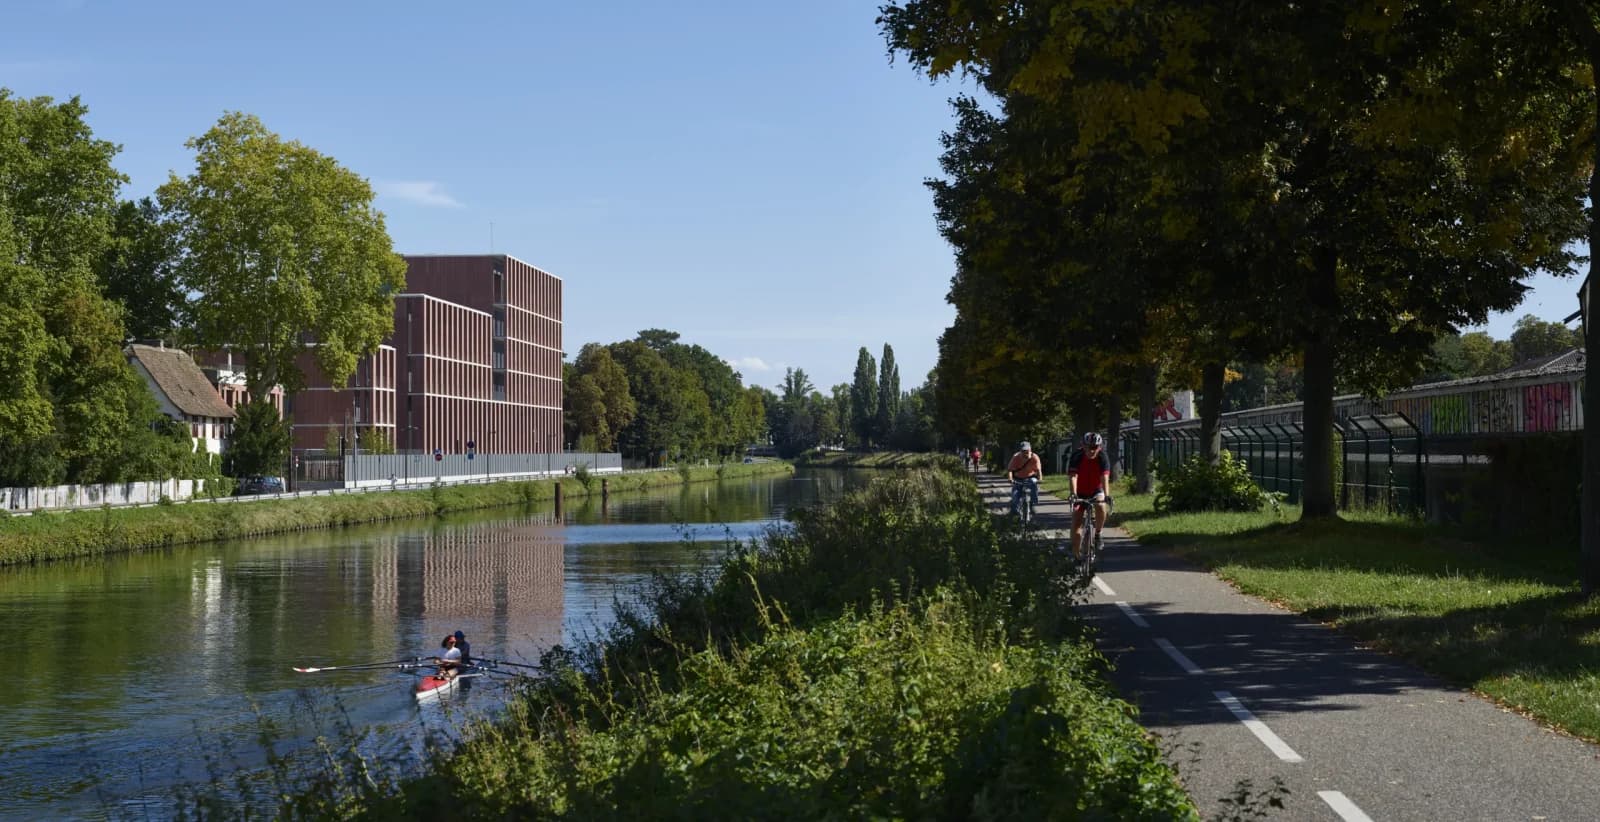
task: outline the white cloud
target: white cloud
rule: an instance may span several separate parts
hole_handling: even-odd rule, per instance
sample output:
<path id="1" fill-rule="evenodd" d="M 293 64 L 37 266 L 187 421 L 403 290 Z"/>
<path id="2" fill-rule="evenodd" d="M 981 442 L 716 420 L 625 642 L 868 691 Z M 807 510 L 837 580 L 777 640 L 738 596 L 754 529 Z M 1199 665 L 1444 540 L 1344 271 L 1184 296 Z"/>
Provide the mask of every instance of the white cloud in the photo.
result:
<path id="1" fill-rule="evenodd" d="M 741 370 L 755 372 L 763 372 L 772 370 L 774 369 L 759 357 L 744 357 L 735 361 L 735 365 Z"/>
<path id="2" fill-rule="evenodd" d="M 431 181 L 380 181 L 374 183 L 374 187 L 379 196 L 402 200 L 413 204 L 431 207 L 460 208 L 464 205 L 447 193 L 443 191 L 439 183 Z"/>

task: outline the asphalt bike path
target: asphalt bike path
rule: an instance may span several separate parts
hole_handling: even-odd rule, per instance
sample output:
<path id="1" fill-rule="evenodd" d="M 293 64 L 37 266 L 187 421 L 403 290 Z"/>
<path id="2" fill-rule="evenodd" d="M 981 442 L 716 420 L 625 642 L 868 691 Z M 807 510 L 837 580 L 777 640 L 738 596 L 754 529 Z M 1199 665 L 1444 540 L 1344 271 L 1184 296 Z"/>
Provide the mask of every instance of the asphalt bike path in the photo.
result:
<path id="1" fill-rule="evenodd" d="M 1219 812 L 1242 779 L 1260 793 L 1280 778 L 1288 791 L 1272 820 L 1600 820 L 1600 748 L 1559 734 L 1466 691 L 1452 687 L 1392 657 L 1362 647 L 1339 632 L 1239 592 L 1201 568 L 1137 544 L 1120 529 L 1108 528 L 1085 612 L 1098 630 L 1100 649 L 1113 665 L 1112 680 L 1125 698 L 1141 710 L 1141 723 L 1155 734 L 1205 818 Z M 1066 502 L 1041 493 L 1034 526 L 1048 536 L 1067 541 L 1070 517 Z M 1010 489 L 1004 477 L 979 475 L 979 489 L 996 514 L 1008 510 Z"/>

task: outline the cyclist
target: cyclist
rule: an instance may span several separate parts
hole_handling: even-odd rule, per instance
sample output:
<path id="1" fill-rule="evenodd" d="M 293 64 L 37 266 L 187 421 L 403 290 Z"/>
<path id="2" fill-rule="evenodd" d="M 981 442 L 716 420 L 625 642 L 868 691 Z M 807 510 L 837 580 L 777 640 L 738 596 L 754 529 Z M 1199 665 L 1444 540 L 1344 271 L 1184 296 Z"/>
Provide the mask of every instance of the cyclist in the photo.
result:
<path id="1" fill-rule="evenodd" d="M 1087 432 L 1081 440 L 1082 447 L 1073 453 L 1069 460 L 1067 471 L 1070 485 L 1077 497 L 1093 500 L 1096 531 L 1095 550 L 1101 548 L 1101 537 L 1107 514 L 1106 500 L 1110 482 L 1110 461 L 1103 449 L 1104 441 L 1102 435 L 1096 432 Z M 1072 549 L 1074 557 L 1081 559 L 1084 552 L 1080 550 L 1082 510 L 1079 506 L 1073 506 L 1072 537 Z"/>
<path id="2" fill-rule="evenodd" d="M 1010 513 L 1016 515 L 1022 492 L 1030 493 L 1031 508 L 1036 511 L 1038 503 L 1038 483 L 1042 475 L 1042 464 L 1040 458 L 1032 450 L 1029 441 L 1022 441 L 1019 445 L 1019 451 L 1011 457 L 1007 470 L 1007 477 L 1013 486 Z"/>

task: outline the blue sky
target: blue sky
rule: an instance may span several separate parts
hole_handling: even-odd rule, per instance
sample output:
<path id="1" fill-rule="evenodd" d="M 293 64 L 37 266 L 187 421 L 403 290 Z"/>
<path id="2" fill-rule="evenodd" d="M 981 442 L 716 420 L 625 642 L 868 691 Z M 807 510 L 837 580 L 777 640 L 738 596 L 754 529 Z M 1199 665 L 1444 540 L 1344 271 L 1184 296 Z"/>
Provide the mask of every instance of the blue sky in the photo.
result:
<path id="1" fill-rule="evenodd" d="M 902 62 L 890 66 L 874 24 L 875 2 L 512 3 L 306 2 L 256 3 L 11 0 L 0 36 L 0 84 L 20 95 L 83 96 L 96 134 L 124 146 L 117 165 L 130 179 L 127 196 L 147 195 L 173 171 L 188 173 L 193 159 L 182 142 L 208 128 L 226 109 L 255 113 L 272 129 L 329 154 L 375 183 L 394 243 L 401 253 L 487 252 L 492 245 L 565 279 L 565 345 L 572 354 L 586 341 L 620 341 L 649 326 L 672 329 L 735 364 L 749 383 L 776 386 L 786 366 L 802 367 L 820 389 L 850 379 L 858 347 L 893 345 L 905 388 L 919 384 L 935 362 L 937 337 L 954 316 L 943 298 L 953 271 L 951 253 L 936 232 L 923 179 L 938 173 L 939 133 L 951 124 L 946 101 L 959 87 L 929 83 Z M 1557 320 L 1574 310 L 1576 282 L 1541 278 L 1523 308 L 1487 327 L 1502 338 L 1522 312 Z"/>

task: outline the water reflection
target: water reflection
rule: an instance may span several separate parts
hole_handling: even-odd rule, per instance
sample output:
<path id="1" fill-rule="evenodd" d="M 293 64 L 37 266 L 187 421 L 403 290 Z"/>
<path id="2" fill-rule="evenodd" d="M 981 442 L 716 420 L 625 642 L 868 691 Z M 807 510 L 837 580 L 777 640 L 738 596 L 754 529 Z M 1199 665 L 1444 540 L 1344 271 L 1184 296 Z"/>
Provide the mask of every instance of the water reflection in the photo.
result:
<path id="1" fill-rule="evenodd" d="M 531 662 L 552 645 L 592 633 L 608 623 L 615 599 L 656 573 L 695 570 L 713 561 L 727 538 L 744 540 L 775 524 L 792 508 L 834 498 L 867 475 L 819 471 L 791 478 L 666 488 L 641 494 L 570 500 L 558 516 L 553 506 L 258 539 L 0 571 L 0 617 L 20 658 L 0 698 L 0 818 L 91 816 L 170 794 L 173 786 L 207 779 L 201 748 L 251 751 L 258 728 L 256 710 L 284 727 L 291 740 L 319 732 L 307 719 L 306 689 L 334 696 L 355 726 L 399 728 L 388 742 L 398 750 L 416 745 L 417 712 L 407 676 L 369 671 L 296 674 L 290 668 L 432 656 L 445 633 L 464 630 L 478 655 Z M 500 692 L 478 684 L 470 701 L 492 708 Z"/>

